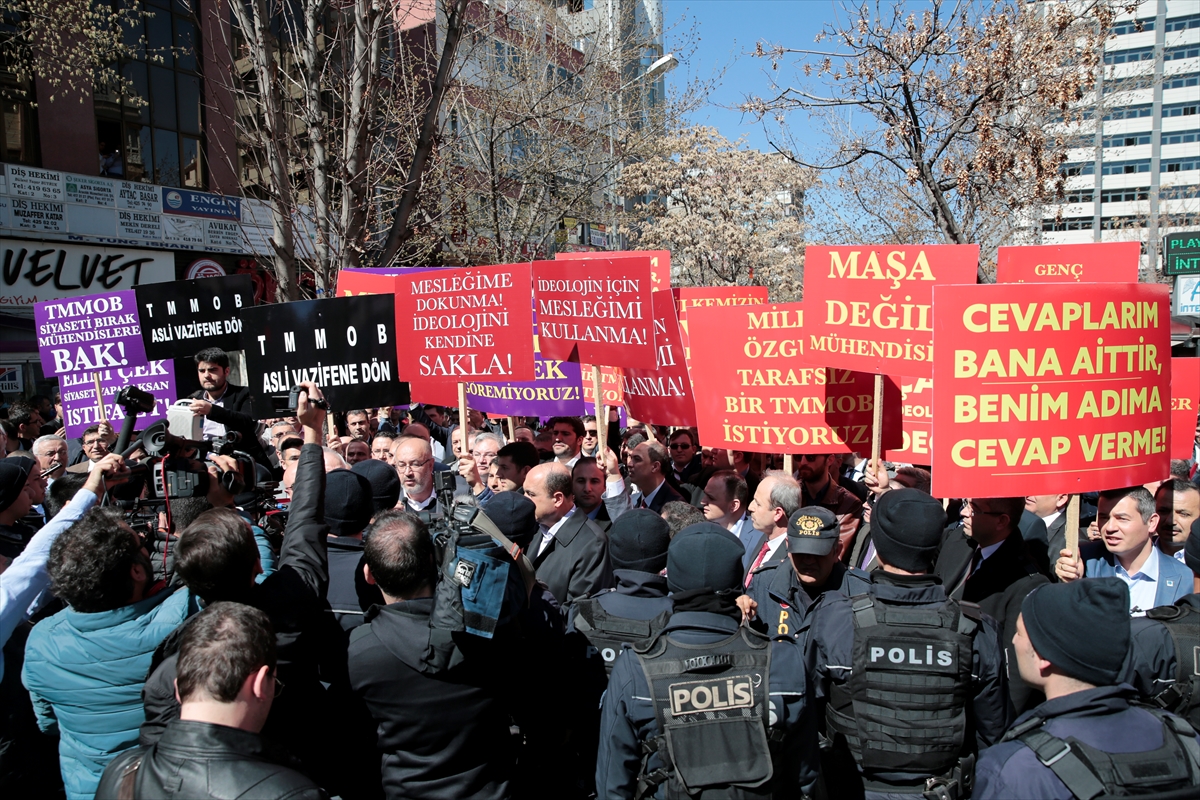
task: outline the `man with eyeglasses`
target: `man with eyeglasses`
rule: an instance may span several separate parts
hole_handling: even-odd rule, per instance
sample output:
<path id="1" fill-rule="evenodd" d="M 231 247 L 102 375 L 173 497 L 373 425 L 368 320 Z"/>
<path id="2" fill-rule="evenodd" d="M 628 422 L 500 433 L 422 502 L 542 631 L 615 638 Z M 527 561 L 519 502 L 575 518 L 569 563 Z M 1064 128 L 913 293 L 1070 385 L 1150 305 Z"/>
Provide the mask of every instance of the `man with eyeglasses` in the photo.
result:
<path id="1" fill-rule="evenodd" d="M 419 514 L 424 514 L 426 518 L 435 518 L 441 515 L 433 485 L 433 474 L 434 470 L 432 449 L 428 440 L 412 437 L 403 436 L 398 439 L 393 448 L 393 464 L 400 479 L 402 495 L 399 508 Z"/>
<path id="2" fill-rule="evenodd" d="M 596 417 L 592 415 L 583 416 L 584 433 L 580 452 L 581 456 L 595 458 L 597 454 L 599 442 L 598 427 L 598 423 Z"/>
<path id="3" fill-rule="evenodd" d="M 493 460 L 504 445 L 503 440 L 499 435 L 488 432 L 474 433 L 471 442 L 470 452 L 460 457 L 458 463 L 459 475 L 481 506 L 486 503 L 494 495 L 487 485 L 487 479 Z"/>
<path id="4" fill-rule="evenodd" d="M 671 468 L 677 483 L 693 483 L 701 471 L 702 467 L 699 451 L 691 431 L 687 429 L 681 429 L 674 432 L 670 437 L 668 446 L 671 458 Z"/>
<path id="5" fill-rule="evenodd" d="M 568 468 L 572 468 L 579 459 L 585 433 L 584 423 L 577 417 L 558 416 L 548 420 L 545 430 L 553 437 L 552 446 L 555 460 Z"/>
<path id="6" fill-rule="evenodd" d="M 371 457 L 388 464 L 392 464 L 392 451 L 395 440 L 395 435 L 387 434 L 381 432 L 375 436 L 371 443 Z"/>
<path id="7" fill-rule="evenodd" d="M 950 597 L 956 600 L 974 603 L 996 620 L 1001 629 L 1009 664 L 1016 664 L 1012 642 L 1024 598 L 1037 587 L 1049 582 L 1048 577 L 1040 572 L 1019 530 L 1019 524 L 1026 500 L 1025 496 L 1012 498 L 968 499 L 960 511 L 963 521 L 962 528 L 950 528 L 945 533 L 934 571 L 940 578 Z M 1015 710 L 1018 714 L 1043 702 L 1044 698 L 1010 671 L 1010 696 Z"/>

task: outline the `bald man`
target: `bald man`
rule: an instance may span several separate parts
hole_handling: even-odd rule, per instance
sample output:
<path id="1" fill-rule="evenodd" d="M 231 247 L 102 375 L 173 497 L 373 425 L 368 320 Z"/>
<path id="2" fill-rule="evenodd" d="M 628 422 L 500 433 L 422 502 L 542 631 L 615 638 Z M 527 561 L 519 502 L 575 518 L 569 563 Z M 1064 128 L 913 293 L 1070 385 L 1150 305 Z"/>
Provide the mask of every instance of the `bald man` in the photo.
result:
<path id="1" fill-rule="evenodd" d="M 541 535 L 535 535 L 529 549 L 537 575 L 564 608 L 574 601 L 615 586 L 615 581 L 609 561 L 607 535 L 582 512 L 577 513 L 574 504 L 571 471 L 559 462 L 548 462 L 533 467 L 525 478 L 523 491 L 534 504 Z"/>

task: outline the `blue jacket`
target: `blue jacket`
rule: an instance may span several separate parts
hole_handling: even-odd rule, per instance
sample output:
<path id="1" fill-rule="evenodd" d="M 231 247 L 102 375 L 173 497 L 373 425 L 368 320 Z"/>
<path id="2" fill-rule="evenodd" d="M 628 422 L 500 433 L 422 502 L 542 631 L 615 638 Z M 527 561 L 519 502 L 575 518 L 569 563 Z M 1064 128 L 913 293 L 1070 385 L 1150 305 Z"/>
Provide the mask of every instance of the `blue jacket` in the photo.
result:
<path id="1" fill-rule="evenodd" d="M 164 591 L 135 604 L 104 612 L 81 613 L 68 608 L 34 626 L 27 641 L 22 681 L 30 693 L 41 731 L 59 734 L 60 765 L 67 795 L 72 800 L 90 800 L 94 795 L 104 768 L 118 753 L 138 744 L 138 729 L 144 718 L 141 690 L 156 646 L 197 609 L 189 590 Z"/>
<path id="2" fill-rule="evenodd" d="M 1183 563 L 1162 553 L 1157 547 L 1152 547 L 1150 557 L 1158 559 L 1159 578 L 1156 590 L 1154 606 L 1171 605 L 1193 591 L 1193 574 Z M 1080 547 L 1080 555 L 1085 564 L 1085 574 L 1087 578 L 1116 576 L 1116 558 L 1102 544 L 1093 542 Z"/>
<path id="3" fill-rule="evenodd" d="M 1148 752 L 1163 745 L 1163 724 L 1148 712 L 1130 705 L 1129 701 L 1134 695 L 1128 685 L 1095 688 L 1066 695 L 1046 702 L 1017 719 L 1017 726 L 1035 715 L 1047 720 L 1043 727 L 1046 732 L 1061 739 L 1072 737 L 1094 748 L 1111 753 Z M 1022 798 L 1037 798 L 1041 800 L 1071 800 L 1073 795 L 1051 769 L 1040 762 L 1035 752 L 1021 742 L 1013 740 L 1000 743 L 983 752 L 977 762 L 973 800 L 1018 800 Z"/>

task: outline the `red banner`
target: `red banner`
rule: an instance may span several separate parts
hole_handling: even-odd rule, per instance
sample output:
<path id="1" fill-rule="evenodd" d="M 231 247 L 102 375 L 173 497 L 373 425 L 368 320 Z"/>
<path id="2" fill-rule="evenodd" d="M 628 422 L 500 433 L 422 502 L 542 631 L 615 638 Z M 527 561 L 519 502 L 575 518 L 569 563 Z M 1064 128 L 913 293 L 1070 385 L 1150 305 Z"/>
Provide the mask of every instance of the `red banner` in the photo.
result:
<path id="1" fill-rule="evenodd" d="M 1140 242 L 1107 242 L 1058 245 L 999 247 L 997 257 L 997 283 L 1066 283 L 1073 282 L 1096 283 L 1138 283 L 1141 246 Z"/>
<path id="2" fill-rule="evenodd" d="M 875 376 L 843 369 L 806 366 L 802 361 L 804 346 L 804 314 L 800 303 L 739 307 L 697 307 L 689 310 L 692 357 L 691 372 L 700 440 L 707 445 L 764 453 L 799 453 L 871 452 Z M 885 382 L 884 447 L 901 444 L 900 389 L 890 377 Z"/>
<path id="3" fill-rule="evenodd" d="M 654 294 L 655 325 L 658 366 L 654 371 L 625 367 L 623 385 L 627 412 L 636 419 L 655 424 L 683 427 L 696 426 L 696 412 L 691 383 L 683 349 L 675 306 L 668 291 L 661 291 Z"/>
<path id="4" fill-rule="evenodd" d="M 720 307 L 763 304 L 768 302 L 768 291 L 766 287 L 754 286 L 725 286 L 721 287 L 680 287 L 671 290 L 676 306 L 685 358 L 690 365 L 690 344 L 688 334 L 688 310 L 698 307 Z"/>
<path id="5" fill-rule="evenodd" d="M 603 404 L 611 406 L 623 406 L 625 402 L 623 387 L 623 373 L 621 368 L 615 367 L 601 366 L 601 390 L 603 397 Z M 581 365 L 584 403 L 594 410 L 595 400 L 592 379 L 592 365 L 585 363 Z"/>
<path id="6" fill-rule="evenodd" d="M 975 283 L 980 248 L 975 245 L 855 245 L 834 247 L 808 246 L 805 258 L 804 298 L 809 311 L 806 362 L 867 372 L 932 378 L 932 292 L 934 285 Z"/>
<path id="7" fill-rule="evenodd" d="M 932 461 L 931 438 L 932 424 L 933 380 L 926 378 L 906 378 L 898 378 L 902 395 L 901 406 L 903 433 L 903 445 L 898 449 L 885 450 L 884 458 L 889 461 L 919 465 L 930 465 Z"/>
<path id="8" fill-rule="evenodd" d="M 555 260 L 591 260 L 599 257 L 604 259 L 632 257 L 649 257 L 651 267 L 651 285 L 654 292 L 670 288 L 670 251 L 642 251 L 599 251 L 577 252 L 560 252 L 555 255 Z"/>
<path id="9" fill-rule="evenodd" d="M 378 294 L 394 294 L 396 290 L 396 276 L 385 276 L 351 270 L 341 270 L 338 275 L 336 290 L 336 297 Z"/>
<path id="10" fill-rule="evenodd" d="M 402 345 L 399 350 L 399 366 L 402 378 L 412 381 L 428 378 L 450 380 L 533 381 L 535 376 L 532 331 L 531 277 L 530 264 L 524 263 L 427 272 L 396 277 L 396 299 L 397 337 Z"/>
<path id="11" fill-rule="evenodd" d="M 1197 432 L 1200 428 L 1197 421 L 1198 407 L 1200 407 L 1200 358 L 1172 358 L 1171 394 L 1172 398 L 1171 413 L 1171 436 L 1170 457 L 1177 459 L 1189 459 L 1193 458 Z"/>
<path id="12" fill-rule="evenodd" d="M 940 286 L 935 289 L 933 495 L 940 497 L 1000 497 L 1081 492 L 1134 485 L 1161 479 L 1168 471 L 1170 372 L 1169 304 L 1166 285 L 1124 284 L 1045 284 L 1032 293 L 1021 285 Z"/>
<path id="13" fill-rule="evenodd" d="M 589 259 L 584 263 L 569 260 L 532 262 L 534 295 L 536 303 L 539 344 L 544 358 L 652 369 L 656 367 L 650 258 L 640 254 L 637 258 L 617 258 Z"/>
<path id="14" fill-rule="evenodd" d="M 458 396 L 457 391 L 458 381 L 429 379 L 418 379 L 409 382 L 411 402 L 449 407 L 454 409 L 458 409 Z"/>

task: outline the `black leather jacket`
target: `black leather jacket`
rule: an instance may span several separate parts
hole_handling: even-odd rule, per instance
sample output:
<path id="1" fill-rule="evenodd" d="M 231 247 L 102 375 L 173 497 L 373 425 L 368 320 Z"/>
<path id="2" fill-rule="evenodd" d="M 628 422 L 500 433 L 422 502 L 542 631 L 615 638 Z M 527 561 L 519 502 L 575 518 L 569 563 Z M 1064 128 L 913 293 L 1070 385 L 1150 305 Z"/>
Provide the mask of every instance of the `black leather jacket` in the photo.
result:
<path id="1" fill-rule="evenodd" d="M 95 796 L 99 800 L 126 798 L 141 800 L 208 798 L 234 799 L 251 797 L 264 800 L 327 800 L 327 794 L 305 775 L 288 765 L 288 758 L 276 751 L 257 734 L 216 724 L 177 720 L 169 724 L 158 743 L 148 748 L 135 748 L 120 755 L 106 768 Z M 131 780 L 132 793 L 121 792 L 122 783 Z M 134 766 L 136 771 L 129 780 L 125 777 Z"/>

